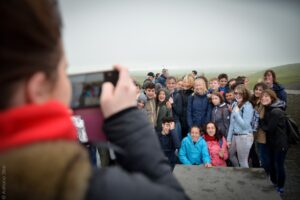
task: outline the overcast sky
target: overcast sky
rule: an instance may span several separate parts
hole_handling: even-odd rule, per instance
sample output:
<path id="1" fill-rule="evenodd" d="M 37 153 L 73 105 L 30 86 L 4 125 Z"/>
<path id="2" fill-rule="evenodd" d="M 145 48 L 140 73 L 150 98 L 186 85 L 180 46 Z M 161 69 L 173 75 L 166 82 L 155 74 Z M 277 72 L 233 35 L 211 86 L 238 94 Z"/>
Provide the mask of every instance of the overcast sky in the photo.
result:
<path id="1" fill-rule="evenodd" d="M 127 66 L 131 69 L 142 69 L 146 70 L 162 68 L 164 66 L 170 69 L 179 68 L 179 69 L 188 68 L 218 70 L 230 70 L 234 67 L 252 69 L 269 67 L 292 63 L 300 62 L 300 1 L 282 0 L 251 0 L 245 1 L 241 0 L 221 1 L 209 0 L 205 1 L 199 0 L 151 0 L 147 1 L 139 0 L 61 0 L 60 4 L 64 22 L 64 41 L 71 72 L 81 71 L 110 66 L 115 63 L 120 63 Z"/>

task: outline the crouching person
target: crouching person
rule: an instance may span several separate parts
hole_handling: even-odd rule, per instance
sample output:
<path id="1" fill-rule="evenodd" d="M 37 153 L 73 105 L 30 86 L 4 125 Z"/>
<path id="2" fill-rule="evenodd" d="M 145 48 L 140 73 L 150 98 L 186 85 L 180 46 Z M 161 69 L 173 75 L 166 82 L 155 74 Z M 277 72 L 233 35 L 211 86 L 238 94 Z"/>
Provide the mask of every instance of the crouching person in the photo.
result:
<path id="1" fill-rule="evenodd" d="M 187 165 L 197 165 L 204 164 L 206 168 L 207 167 L 212 167 L 211 162 L 209 154 L 207 145 L 205 141 L 201 136 L 200 132 L 200 128 L 197 126 L 192 126 L 190 132 L 182 141 L 182 143 L 179 152 L 179 159 L 182 164 Z"/>
<path id="2" fill-rule="evenodd" d="M 164 117 L 162 120 L 162 131 L 158 132 L 158 135 L 161 146 L 164 152 L 166 157 L 167 157 L 172 168 L 173 170 L 177 161 L 177 157 L 178 151 L 180 147 L 180 141 L 178 137 L 178 135 L 175 130 L 175 123 L 173 118 L 171 117 Z"/>
<path id="3" fill-rule="evenodd" d="M 115 88 L 111 83 L 103 83 L 100 103 L 103 115 L 105 119 L 103 129 L 111 143 L 123 150 L 123 154 L 117 154 L 118 165 L 105 168 L 92 170 L 87 151 L 76 140 L 76 130 L 72 123 L 68 105 L 70 101 L 71 93 L 70 82 L 66 73 L 67 63 L 63 48 L 61 32 L 61 23 L 56 0 L 0 1 L 0 18 L 5 20 L 0 21 L 1 32 L 0 51 L 0 91 L 1 95 L 0 102 L 0 164 L 3 172 L 7 174 L 5 195 L 10 199 L 52 200 L 61 199 L 68 200 L 103 199 L 188 199 L 180 185 L 172 174 L 171 169 L 161 149 L 153 128 L 147 120 L 147 116 L 138 110 L 136 106 L 136 89 L 126 68 L 115 66 L 119 73 L 119 79 Z M 140 123 L 135 123 L 138 118 Z"/>

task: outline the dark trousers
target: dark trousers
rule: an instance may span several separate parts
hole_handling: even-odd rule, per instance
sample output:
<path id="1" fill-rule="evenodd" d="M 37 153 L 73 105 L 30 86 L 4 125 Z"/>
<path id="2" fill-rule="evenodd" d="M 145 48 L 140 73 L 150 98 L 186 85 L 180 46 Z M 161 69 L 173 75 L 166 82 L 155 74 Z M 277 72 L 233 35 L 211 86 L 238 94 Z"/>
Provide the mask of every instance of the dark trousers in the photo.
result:
<path id="1" fill-rule="evenodd" d="M 259 159 L 255 149 L 255 142 L 254 142 L 251 147 L 249 154 L 249 160 L 251 160 L 252 167 L 255 168 L 259 168 L 260 166 Z"/>
<path id="2" fill-rule="evenodd" d="M 279 188 L 283 188 L 284 187 L 286 175 L 284 165 L 285 160 L 286 156 L 287 150 L 276 150 L 272 149 L 269 147 L 267 147 L 266 151 L 268 159 L 268 164 L 269 170 L 268 170 L 270 174 L 270 178 L 274 185 L 275 185 Z"/>

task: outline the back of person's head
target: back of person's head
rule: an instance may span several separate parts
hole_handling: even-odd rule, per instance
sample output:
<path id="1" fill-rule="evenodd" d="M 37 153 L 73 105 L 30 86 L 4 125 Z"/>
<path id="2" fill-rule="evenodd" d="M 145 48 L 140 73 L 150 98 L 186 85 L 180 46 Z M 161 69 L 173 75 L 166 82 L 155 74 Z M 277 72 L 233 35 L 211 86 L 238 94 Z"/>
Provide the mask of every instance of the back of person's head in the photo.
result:
<path id="1" fill-rule="evenodd" d="M 3 98 L 0 101 L 0 110 L 6 109 L 13 106 L 12 99 L 16 94 L 17 88 L 21 87 L 32 75 L 38 72 L 42 72 L 50 82 L 54 85 L 56 78 L 58 65 L 63 53 L 61 41 L 61 21 L 56 0 L 38 0 L 40 1 L 27 0 L 15 1 L 1 1 L 0 6 L 0 25 L 1 29 L 0 36 L 0 92 Z"/>

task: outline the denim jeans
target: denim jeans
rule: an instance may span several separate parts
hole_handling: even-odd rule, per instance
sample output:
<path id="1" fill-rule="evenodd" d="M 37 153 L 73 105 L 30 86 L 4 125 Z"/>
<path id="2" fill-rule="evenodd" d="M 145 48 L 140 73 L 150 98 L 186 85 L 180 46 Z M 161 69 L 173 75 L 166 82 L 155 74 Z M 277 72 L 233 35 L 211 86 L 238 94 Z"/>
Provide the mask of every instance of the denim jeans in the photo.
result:
<path id="1" fill-rule="evenodd" d="M 270 178 L 273 184 L 277 186 L 279 188 L 283 188 L 285 183 L 285 179 L 286 177 L 284 164 L 286 156 L 287 150 L 281 149 L 283 150 L 275 150 L 269 147 L 266 148 L 267 155 L 269 162 L 269 166 Z"/>
<path id="2" fill-rule="evenodd" d="M 266 144 L 260 143 L 256 143 L 257 150 L 259 158 L 261 165 L 264 169 L 267 174 L 269 174 L 269 170 L 267 157 L 266 152 Z"/>

